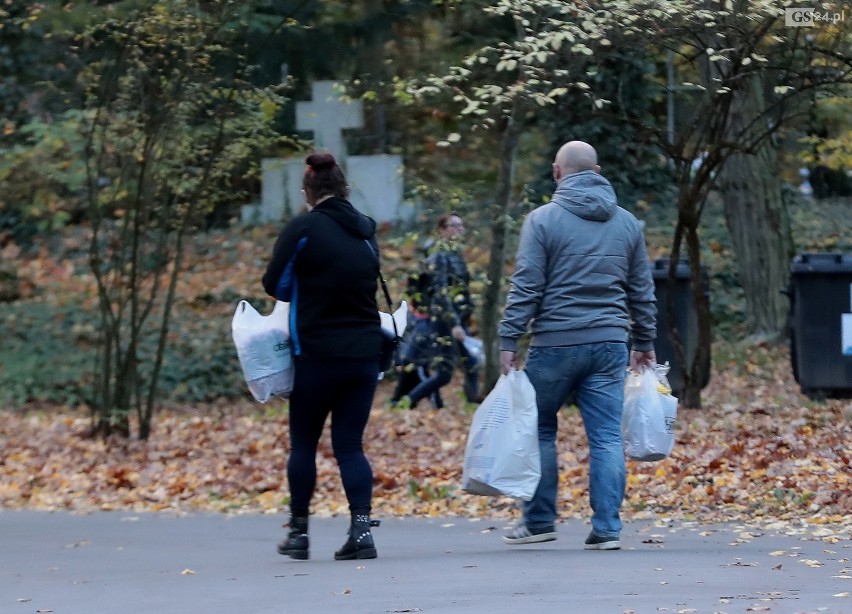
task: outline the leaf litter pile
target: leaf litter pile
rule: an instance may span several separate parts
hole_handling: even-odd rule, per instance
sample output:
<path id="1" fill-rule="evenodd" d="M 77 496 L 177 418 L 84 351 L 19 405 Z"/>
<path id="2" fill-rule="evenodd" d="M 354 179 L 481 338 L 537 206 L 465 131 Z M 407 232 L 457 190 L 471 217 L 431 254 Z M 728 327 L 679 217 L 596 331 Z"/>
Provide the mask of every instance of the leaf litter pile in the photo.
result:
<path id="1" fill-rule="evenodd" d="M 655 518 L 708 523 L 734 521 L 836 532 L 849 540 L 852 522 L 852 401 L 841 399 L 812 400 L 802 395 L 791 375 L 789 353 L 778 346 L 718 342 L 713 355 L 728 353 L 729 359 L 716 360 L 710 384 L 703 392 L 703 409 L 678 409 L 675 452 L 663 461 L 651 463 L 628 461 L 628 488 L 623 513 L 625 520 Z M 286 401 L 275 400 L 263 405 L 245 401 L 218 401 L 193 407 L 170 406 L 157 413 L 149 441 L 89 438 L 91 417 L 85 409 L 30 406 L 0 409 L 0 507 L 75 511 L 116 510 L 219 511 L 233 513 L 274 513 L 287 511 L 286 461 L 289 447 Z M 446 408 L 391 411 L 386 407 L 394 382 L 384 380 L 379 387 L 364 442 L 374 471 L 374 516 L 408 515 L 513 518 L 519 513 L 512 499 L 466 495 L 460 487 L 465 442 L 474 407 L 462 402 L 459 372 L 443 391 Z M 219 238 L 219 250 L 205 250 L 182 280 L 184 302 L 201 293 L 254 295 L 258 281 L 246 269 L 258 270 L 275 235 L 266 231 L 230 242 L 226 235 Z M 588 518 L 588 448 L 578 410 L 568 407 L 561 412 L 558 439 L 560 482 L 558 509 L 563 518 Z M 312 502 L 312 512 L 321 516 L 349 514 L 326 430 L 319 447 L 317 491 Z M 85 295 L 93 291 L 85 276 L 44 259 L 28 264 L 34 287 Z M 399 254 L 389 253 L 389 261 L 399 260 Z M 50 281 L 61 268 L 61 280 Z"/>
<path id="2" fill-rule="evenodd" d="M 657 517 L 704 522 L 737 521 L 835 526 L 843 534 L 852 530 L 852 404 L 847 400 L 811 401 L 799 393 L 783 353 L 757 346 L 744 353 L 745 363 L 732 362 L 715 373 L 703 396 L 704 409 L 678 410 L 676 447 L 671 457 L 655 463 L 628 462 L 628 490 L 624 508 L 625 520 Z M 149 441 L 92 439 L 86 435 L 91 423 L 88 413 L 56 410 L 0 411 L 0 507 L 82 511 L 115 510 L 226 511 L 236 513 L 272 513 L 287 510 L 286 460 L 289 446 L 286 401 L 272 401 L 266 405 L 217 403 L 201 408 L 172 408 L 159 413 Z M 379 388 L 365 439 L 374 474 L 374 508 L 376 516 L 414 515 L 510 518 L 518 513 L 513 499 L 466 495 L 460 487 L 465 442 L 473 408 L 460 401 L 459 373 L 445 390 L 446 409 L 387 410 L 392 382 L 384 382 Z M 560 512 L 563 517 L 588 518 L 588 449 L 578 411 L 568 406 L 561 413 L 558 446 L 560 457 Z M 318 487 L 311 507 L 319 515 L 348 514 L 327 431 L 318 451 Z"/>

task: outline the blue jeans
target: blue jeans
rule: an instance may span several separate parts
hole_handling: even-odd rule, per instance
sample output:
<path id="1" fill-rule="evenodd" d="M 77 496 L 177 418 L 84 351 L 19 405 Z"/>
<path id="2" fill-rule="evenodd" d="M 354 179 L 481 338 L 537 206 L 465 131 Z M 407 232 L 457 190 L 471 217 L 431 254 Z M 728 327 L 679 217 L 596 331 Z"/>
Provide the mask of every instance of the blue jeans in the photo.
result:
<path id="1" fill-rule="evenodd" d="M 619 512 L 625 492 L 626 472 L 621 430 L 625 374 L 628 361 L 628 351 L 625 343 L 609 342 L 563 347 L 532 347 L 527 358 L 525 370 L 536 392 L 542 474 L 540 482 L 532 500 L 524 504 L 524 521 L 529 528 L 553 527 L 557 516 L 556 503 L 558 484 L 558 470 L 556 444 L 558 410 L 575 394 L 590 447 L 590 501 L 593 512 L 592 525 L 595 534 L 606 537 L 620 536 L 621 524 Z"/>
<path id="2" fill-rule="evenodd" d="M 423 398 L 430 398 L 437 409 L 442 407 L 443 403 L 440 396 L 440 389 L 451 381 L 456 358 L 456 345 L 450 334 L 450 328 L 443 320 L 421 319 L 415 323 L 403 354 L 403 362 L 415 365 L 420 373 L 420 381 L 406 393 L 410 398 L 412 409 Z"/>

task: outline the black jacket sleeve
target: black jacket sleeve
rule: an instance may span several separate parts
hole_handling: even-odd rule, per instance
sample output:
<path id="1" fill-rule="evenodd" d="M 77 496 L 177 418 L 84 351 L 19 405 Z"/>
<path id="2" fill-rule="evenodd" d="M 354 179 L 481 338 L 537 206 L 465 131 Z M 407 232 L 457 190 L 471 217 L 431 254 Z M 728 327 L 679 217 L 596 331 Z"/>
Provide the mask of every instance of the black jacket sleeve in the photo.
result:
<path id="1" fill-rule="evenodd" d="M 262 278 L 262 284 L 265 291 L 268 295 L 279 300 L 290 301 L 290 292 L 292 288 L 292 268 L 294 259 L 300 247 L 307 239 L 303 221 L 300 216 L 287 224 L 278 237 L 265 273 Z"/>

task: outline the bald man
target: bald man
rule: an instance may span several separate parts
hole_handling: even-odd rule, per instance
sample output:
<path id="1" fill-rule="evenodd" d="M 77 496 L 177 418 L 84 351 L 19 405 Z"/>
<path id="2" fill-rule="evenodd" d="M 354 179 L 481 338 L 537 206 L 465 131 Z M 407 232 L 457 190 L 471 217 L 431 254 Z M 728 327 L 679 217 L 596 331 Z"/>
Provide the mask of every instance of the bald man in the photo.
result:
<path id="1" fill-rule="evenodd" d="M 631 213 L 619 207 L 611 184 L 600 173 L 595 148 L 582 141 L 569 141 L 558 150 L 552 166 L 556 189 L 550 202 L 532 211 L 524 221 L 503 319 L 499 324 L 501 369 L 504 374 L 517 367 L 516 354 L 519 338 L 529 330 L 531 338 L 525 370 L 536 391 L 542 475 L 533 499 L 523 505 L 523 517 L 503 539 L 513 545 L 556 540 L 558 472 L 556 442 L 558 411 L 567 400 L 576 397 L 590 446 L 590 499 L 592 510 L 592 530 L 585 542 L 586 550 L 620 550 L 620 508 L 624 496 L 626 475 L 621 433 L 621 422 L 625 374 L 628 363 L 634 368 L 655 364 L 656 311 L 653 280 L 641 224 Z M 628 339 L 633 349 L 628 357 Z"/>

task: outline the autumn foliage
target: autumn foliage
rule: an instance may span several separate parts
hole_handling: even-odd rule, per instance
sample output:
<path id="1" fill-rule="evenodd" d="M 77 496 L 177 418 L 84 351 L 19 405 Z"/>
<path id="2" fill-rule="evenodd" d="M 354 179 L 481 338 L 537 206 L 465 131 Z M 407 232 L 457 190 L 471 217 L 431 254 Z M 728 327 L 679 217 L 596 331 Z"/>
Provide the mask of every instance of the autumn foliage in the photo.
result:
<path id="1" fill-rule="evenodd" d="M 289 448 L 287 402 L 275 400 L 263 405 L 252 402 L 242 381 L 230 337 L 230 319 L 239 296 L 263 301 L 257 279 L 276 235 L 273 227 L 198 234 L 187 244 L 187 272 L 179 288 L 175 311 L 180 321 L 205 323 L 232 354 L 233 397 L 193 403 L 166 400 L 154 419 L 149 440 L 91 437 L 92 417 L 89 407 L 32 402 L 0 408 L 0 508 L 88 511 L 103 509 L 274 513 L 286 511 L 288 493 L 285 468 Z M 725 520 L 837 524 L 852 528 L 852 403 L 847 399 L 812 400 L 801 394 L 791 372 L 786 347 L 717 340 L 713 347 L 714 365 L 702 410 L 680 409 L 676 425 L 677 441 L 672 457 L 657 463 L 629 462 L 625 518 L 665 517 L 705 522 Z M 460 488 L 464 448 L 473 408 L 463 402 L 459 372 L 443 393 L 447 408 L 396 412 L 386 408 L 394 382 L 381 382 L 364 440 L 374 471 L 374 508 L 376 516 L 417 515 L 484 517 L 508 517 L 518 515 L 514 500 L 465 495 Z M 24 252 L 7 245 L 2 255 L 16 261 L 22 280 L 22 300 L 28 304 L 71 305 L 92 310 L 95 290 L 89 272 L 74 262 L 84 257 L 85 231 L 82 227 L 59 242 Z M 559 435 L 560 469 L 560 515 L 588 519 L 588 448 L 578 411 L 568 406 L 561 414 Z M 326 432 L 318 453 L 318 488 L 311 509 L 319 515 L 349 514 Z M 396 271 L 405 266 L 410 251 L 383 236 L 383 257 L 394 297 L 399 289 Z M 484 253 L 472 244 L 471 261 L 481 267 Z"/>
<path id="2" fill-rule="evenodd" d="M 681 410 L 677 423 L 677 443 L 672 457 L 657 463 L 629 462 L 626 519 L 659 516 L 700 521 L 743 520 L 852 524 L 852 449 L 852 404 L 843 400 L 811 401 L 801 395 L 789 372 L 787 355 L 776 348 L 755 347 L 721 366 L 708 386 L 704 410 Z M 263 406 L 244 401 L 215 403 L 202 407 L 174 407 L 158 415 L 149 441 L 88 438 L 91 422 L 85 413 L 63 410 L 34 409 L 0 412 L 0 507 L 85 511 L 102 509 L 251 512 L 269 513 L 286 511 L 287 493 L 285 469 L 288 447 L 286 403 L 279 401 Z M 445 410 L 420 409 L 402 413 L 385 409 L 392 384 L 381 384 L 365 439 L 374 472 L 374 507 L 376 516 L 414 515 L 507 517 L 517 513 L 513 500 L 463 494 L 460 483 L 464 446 L 471 414 L 462 402 L 458 374 L 445 395 L 448 402 Z M 578 411 L 566 407 L 559 424 L 561 517 L 588 517 L 588 451 Z M 313 513 L 327 515 L 348 514 L 327 433 L 321 442 L 318 458 L 318 489 L 313 502 Z"/>

